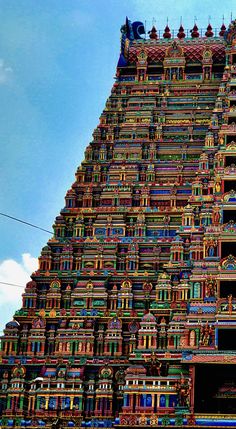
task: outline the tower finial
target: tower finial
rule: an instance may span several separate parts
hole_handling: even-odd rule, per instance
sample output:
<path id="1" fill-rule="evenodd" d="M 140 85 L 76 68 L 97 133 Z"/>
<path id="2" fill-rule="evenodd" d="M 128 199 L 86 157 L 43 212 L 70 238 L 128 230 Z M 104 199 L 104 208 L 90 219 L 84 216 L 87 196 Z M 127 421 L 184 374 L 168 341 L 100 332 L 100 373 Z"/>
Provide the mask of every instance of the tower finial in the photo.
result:
<path id="1" fill-rule="evenodd" d="M 168 25 L 168 22 L 164 30 L 163 37 L 163 38 L 167 39 L 171 38 L 171 34 L 170 29 Z M 168 21 L 168 18 L 167 19 Z"/>
<path id="2" fill-rule="evenodd" d="M 191 37 L 194 38 L 198 38 L 199 36 L 198 28 L 196 22 L 196 16 L 195 18 L 195 22 L 193 28 L 190 32 L 191 32 Z"/>
<path id="3" fill-rule="evenodd" d="M 226 29 L 224 22 L 224 14 L 223 17 L 223 21 L 219 34 L 219 36 L 223 37 L 225 33 Z"/>
<path id="4" fill-rule="evenodd" d="M 207 27 L 207 30 L 205 34 L 206 37 L 213 37 L 214 33 L 213 35 L 212 27 L 210 23 L 210 20 Z"/>
<path id="5" fill-rule="evenodd" d="M 177 37 L 180 39 L 186 38 L 185 37 L 184 29 L 182 23 L 182 18 L 181 16 L 181 21 L 179 30 L 177 34 Z"/>
<path id="6" fill-rule="evenodd" d="M 158 39 L 156 27 L 153 25 L 151 30 L 149 31 L 148 32 L 150 39 L 155 40 L 157 40 Z"/>

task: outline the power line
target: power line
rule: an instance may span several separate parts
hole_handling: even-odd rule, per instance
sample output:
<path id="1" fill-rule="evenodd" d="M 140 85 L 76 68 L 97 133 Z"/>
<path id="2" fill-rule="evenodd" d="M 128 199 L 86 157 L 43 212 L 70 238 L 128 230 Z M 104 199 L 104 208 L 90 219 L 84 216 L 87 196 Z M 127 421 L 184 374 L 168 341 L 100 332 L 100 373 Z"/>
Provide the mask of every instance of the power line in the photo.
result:
<path id="1" fill-rule="evenodd" d="M 16 287 L 25 288 L 25 286 L 12 283 L 4 282 L 0 281 L 0 284 L 8 285 Z"/>
<path id="2" fill-rule="evenodd" d="M 0 216 L 1 215 L 5 217 L 9 218 L 16 221 L 27 225 L 43 231 L 53 235 L 53 232 L 40 227 L 28 222 L 22 220 L 12 216 L 0 212 Z"/>

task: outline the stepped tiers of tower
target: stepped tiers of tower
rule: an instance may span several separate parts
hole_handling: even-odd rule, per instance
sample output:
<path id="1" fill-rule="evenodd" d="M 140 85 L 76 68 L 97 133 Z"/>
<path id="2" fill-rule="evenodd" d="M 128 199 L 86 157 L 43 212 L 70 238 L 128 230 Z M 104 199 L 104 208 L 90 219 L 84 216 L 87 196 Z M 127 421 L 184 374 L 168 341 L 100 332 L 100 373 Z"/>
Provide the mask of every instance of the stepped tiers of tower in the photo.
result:
<path id="1" fill-rule="evenodd" d="M 65 206 L 54 221 L 54 235 L 42 250 L 37 271 L 33 273 L 24 291 L 22 307 L 6 325 L 2 339 L 0 374 L 1 428 L 57 428 L 112 427 L 116 428 L 139 427 L 236 427 L 236 80 L 236 21 L 232 21 L 228 29 L 222 27 L 221 34 L 214 38 L 212 33 L 200 38 L 196 24 L 191 37 L 180 37 L 159 39 L 155 28 L 150 31 L 150 40 L 143 39 L 143 23 L 132 23 L 127 19 L 121 34 L 121 51 L 114 84 L 90 143 L 85 151 L 85 159 L 78 168 L 75 181 L 65 196 Z"/>

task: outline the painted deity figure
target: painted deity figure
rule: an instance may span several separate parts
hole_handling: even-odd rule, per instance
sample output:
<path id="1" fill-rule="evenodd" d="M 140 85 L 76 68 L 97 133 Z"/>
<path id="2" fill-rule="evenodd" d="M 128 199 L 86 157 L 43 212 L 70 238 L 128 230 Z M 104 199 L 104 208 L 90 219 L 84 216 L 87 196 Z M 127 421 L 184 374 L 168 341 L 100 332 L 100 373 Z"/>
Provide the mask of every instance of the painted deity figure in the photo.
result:
<path id="1" fill-rule="evenodd" d="M 144 223 L 145 221 L 145 215 L 143 213 L 139 213 L 137 217 L 137 222 L 140 223 Z"/>
<path id="2" fill-rule="evenodd" d="M 208 324 L 208 322 L 205 327 L 202 341 L 204 346 L 208 346 L 209 345 L 210 337 L 210 328 Z"/>
<path id="3" fill-rule="evenodd" d="M 219 143 L 221 146 L 224 145 L 224 138 L 225 137 L 221 136 L 219 138 Z M 220 160 L 221 162 L 223 158 L 223 157 L 221 155 Z M 221 166 L 221 163 L 220 164 Z"/>
<path id="4" fill-rule="evenodd" d="M 170 216 L 169 215 L 165 215 L 163 218 L 163 222 L 165 226 L 168 226 L 170 222 Z"/>
<path id="5" fill-rule="evenodd" d="M 206 248 L 207 252 L 207 255 L 210 257 L 214 257 L 215 255 L 216 248 L 217 246 L 217 242 L 211 239 L 207 244 Z"/>
<path id="6" fill-rule="evenodd" d="M 131 288 L 131 282 L 128 280 L 124 280 L 121 285 L 121 288 L 124 289 Z"/>
<path id="7" fill-rule="evenodd" d="M 146 425 L 146 417 L 143 413 L 140 417 L 139 422 L 140 425 Z"/>
<path id="8" fill-rule="evenodd" d="M 196 344 L 196 334 L 194 330 L 193 329 L 190 333 L 190 337 L 189 342 L 190 347 L 194 347 Z"/>
<path id="9" fill-rule="evenodd" d="M 211 345 L 212 343 L 213 329 L 211 325 L 210 324 L 209 326 L 207 322 L 207 341 L 208 340 L 206 345 Z"/>
<path id="10" fill-rule="evenodd" d="M 218 194 L 221 190 L 221 186 L 219 182 L 216 182 L 215 187 L 216 194 L 217 192 Z"/>
<path id="11" fill-rule="evenodd" d="M 210 68 L 209 67 L 205 67 L 204 72 L 204 76 L 205 80 L 209 80 L 210 76 Z"/>
<path id="12" fill-rule="evenodd" d="M 210 279 L 210 280 L 207 281 L 206 288 L 206 297 L 215 297 L 216 293 L 216 284 L 215 280 Z"/>
<path id="13" fill-rule="evenodd" d="M 218 207 L 216 207 L 213 212 L 213 223 L 214 225 L 218 225 L 220 221 L 220 212 Z"/>
<path id="14" fill-rule="evenodd" d="M 210 247 L 209 245 L 208 254 L 211 258 L 212 257 L 214 256 L 215 248 L 214 244 L 213 246 L 212 244 Z"/>
<path id="15" fill-rule="evenodd" d="M 161 375 L 161 371 L 162 363 L 158 360 L 156 355 L 153 353 L 148 360 L 149 364 L 149 371 L 151 376 L 159 376 Z"/>
<path id="16" fill-rule="evenodd" d="M 45 323 L 43 319 L 39 317 L 35 319 L 34 320 L 32 326 L 35 329 L 37 329 L 45 327 Z"/>
<path id="17" fill-rule="evenodd" d="M 183 379 L 185 378 L 181 374 L 181 378 L 179 382 L 177 382 L 176 387 L 177 392 L 178 396 L 178 405 L 181 407 L 185 407 L 189 405 L 189 401 L 190 387 L 188 381 Z"/>
<path id="18" fill-rule="evenodd" d="M 168 230 L 170 222 L 170 216 L 168 215 L 164 215 L 163 219 L 164 229 L 165 235 L 168 235 Z"/>
<path id="19" fill-rule="evenodd" d="M 143 290 L 146 292 L 151 292 L 151 291 L 153 287 L 152 283 L 147 281 L 143 283 Z"/>
<path id="20" fill-rule="evenodd" d="M 205 326 L 202 325 L 200 329 L 200 338 L 199 345 L 202 346 L 209 346 L 211 345 L 213 332 L 212 326 L 208 324 L 208 321 Z"/>
<path id="21" fill-rule="evenodd" d="M 228 310 L 229 314 L 232 314 L 233 305 L 231 304 L 233 304 L 232 299 L 233 301 L 233 297 L 231 293 L 227 298 L 228 298 Z"/>
<path id="22" fill-rule="evenodd" d="M 176 69 L 174 69 L 172 75 L 172 80 L 176 80 L 177 78 Z"/>
<path id="23" fill-rule="evenodd" d="M 166 330 L 166 320 L 164 316 L 161 318 L 160 325 L 160 332 L 164 333 Z"/>
<path id="24" fill-rule="evenodd" d="M 158 425 L 158 417 L 154 414 L 152 414 L 150 418 L 150 424 L 151 426 L 155 426 Z"/>

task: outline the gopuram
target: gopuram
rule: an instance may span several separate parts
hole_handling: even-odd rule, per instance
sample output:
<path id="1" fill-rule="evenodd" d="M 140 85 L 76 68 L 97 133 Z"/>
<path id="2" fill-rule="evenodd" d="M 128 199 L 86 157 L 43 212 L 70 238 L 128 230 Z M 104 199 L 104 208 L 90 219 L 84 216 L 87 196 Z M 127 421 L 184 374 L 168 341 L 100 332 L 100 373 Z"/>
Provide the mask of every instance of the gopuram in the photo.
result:
<path id="1" fill-rule="evenodd" d="M 204 427 L 236 427 L 236 21 L 232 21 L 227 29 L 223 24 L 217 35 L 209 24 L 206 30 L 200 31 L 195 23 L 190 33 L 182 27 L 173 35 L 167 25 L 163 33 L 153 27 L 146 36 L 142 22 L 131 23 L 128 19 L 121 29 L 121 50 L 114 84 L 91 141 L 85 151 L 85 158 L 77 170 L 74 182 L 65 197 L 65 206 L 55 220 L 53 236 L 42 250 L 38 268 L 24 289 L 22 307 L 6 325 L 2 339 L 0 385 L 1 428 L 90 428 Z"/>

